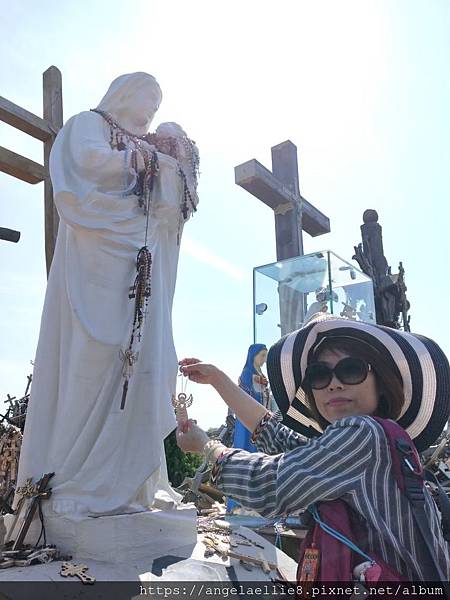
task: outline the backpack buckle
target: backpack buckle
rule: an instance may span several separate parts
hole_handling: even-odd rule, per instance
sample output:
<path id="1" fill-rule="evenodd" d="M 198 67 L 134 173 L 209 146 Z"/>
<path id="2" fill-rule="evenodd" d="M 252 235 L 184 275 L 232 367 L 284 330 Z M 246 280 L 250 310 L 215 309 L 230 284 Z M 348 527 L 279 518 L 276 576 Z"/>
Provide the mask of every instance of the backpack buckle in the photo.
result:
<path id="1" fill-rule="evenodd" d="M 413 475 L 420 477 L 422 476 L 422 469 L 420 463 L 418 463 L 414 450 L 409 442 L 401 438 L 396 440 L 396 445 L 398 450 L 403 456 L 403 462 L 408 468 Z"/>

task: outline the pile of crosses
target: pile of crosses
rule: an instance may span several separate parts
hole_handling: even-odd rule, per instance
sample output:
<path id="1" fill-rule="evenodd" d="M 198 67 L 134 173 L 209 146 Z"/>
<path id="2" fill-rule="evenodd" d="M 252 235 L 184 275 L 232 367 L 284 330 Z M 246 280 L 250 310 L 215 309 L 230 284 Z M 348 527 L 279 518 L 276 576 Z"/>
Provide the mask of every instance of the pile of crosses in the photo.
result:
<path id="1" fill-rule="evenodd" d="M 51 474 L 45 476 L 34 485 L 30 479 L 22 488 L 16 488 L 18 468 L 22 437 L 29 397 L 29 392 L 31 381 L 30 374 L 24 396 L 17 401 L 15 397 L 7 396 L 7 401 L 10 405 L 5 415 L 1 415 L 0 430 L 0 569 L 44 563 L 60 558 L 58 550 L 53 546 L 31 546 L 23 543 L 33 518 L 42 500 L 50 495 L 48 484 Z M 4 524 L 4 517 L 7 513 L 13 516 L 7 530 Z M 16 494 L 16 509 L 12 505 Z"/>
<path id="2" fill-rule="evenodd" d="M 211 533 L 203 535 L 203 542 L 206 547 L 205 553 L 205 557 L 208 557 L 216 553 L 224 560 L 231 558 L 238 560 L 247 570 L 252 570 L 254 566 L 260 567 L 267 575 L 273 570 L 277 570 L 277 565 L 267 561 L 261 551 L 259 552 L 257 557 L 250 556 L 242 552 L 238 552 L 238 546 L 243 544 L 243 541 L 233 540 L 226 542 L 217 538 L 218 537 Z M 245 546 L 251 546 L 252 544 L 246 543 Z"/>
<path id="3" fill-rule="evenodd" d="M 208 483 L 210 478 L 211 468 L 205 461 L 198 468 L 196 472 L 192 478 L 186 477 L 182 483 L 177 489 L 183 496 L 183 502 L 193 502 L 196 506 L 200 514 L 220 513 L 224 512 L 218 508 L 218 503 L 223 503 L 225 499 L 222 493 Z M 226 447 L 231 447 L 233 442 L 233 436 L 235 423 L 235 419 L 232 415 L 228 415 L 225 423 L 216 429 L 209 430 L 208 433 L 211 439 L 219 439 Z"/>
<path id="4" fill-rule="evenodd" d="M 32 377 L 33 376 L 29 375 L 24 395 L 18 400 L 8 394 L 5 402 L 10 403 L 5 415 L 0 415 L 0 515 L 14 513 L 12 506 L 14 497 L 17 478 L 19 459 L 22 441 L 22 436 L 30 394 L 30 389 Z"/>
<path id="5" fill-rule="evenodd" d="M 445 430 L 438 439 L 437 444 L 426 450 L 421 456 L 422 465 L 433 473 L 443 487 L 447 494 L 450 495 L 450 432 Z"/>
<path id="6" fill-rule="evenodd" d="M 0 569 L 29 566 L 39 564 L 46 564 L 55 560 L 62 560 L 63 558 L 60 554 L 59 550 L 54 546 L 48 546 L 36 548 L 26 546 L 19 550 L 9 550 L 5 549 L 0 552 Z"/>
<path id="7" fill-rule="evenodd" d="M 224 560 L 233 559 L 238 560 L 241 566 L 250 571 L 256 567 L 262 569 L 265 574 L 269 574 L 273 571 L 276 571 L 278 578 L 285 579 L 278 566 L 268 561 L 264 555 L 264 546 L 260 544 L 256 541 L 239 532 L 232 531 L 228 524 L 215 520 L 206 519 L 200 520 L 198 529 L 202 542 L 205 546 L 204 557 L 208 558 L 217 553 Z"/>
<path id="8" fill-rule="evenodd" d="M 55 546 L 46 544 L 44 530 L 44 545 L 38 546 L 39 540 L 35 546 L 24 544 L 24 541 L 36 512 L 41 513 L 40 505 L 43 500 L 49 498 L 51 494 L 49 483 L 54 473 L 47 473 L 35 484 L 30 478 L 26 481 L 25 485 L 16 489 L 16 506 L 14 510 L 3 498 L 2 513 L 11 513 L 12 517 L 7 531 L 1 516 L 0 533 L 0 569 L 18 566 L 28 566 L 34 564 L 46 563 L 63 558 Z"/>
<path id="9" fill-rule="evenodd" d="M 45 528 L 42 515 L 41 502 L 49 498 L 52 491 L 48 484 L 55 473 L 47 473 L 34 484 L 31 478 L 26 481 L 25 485 L 16 489 L 16 508 L 3 506 L 3 511 L 11 513 L 12 517 L 7 530 L 4 524 L 4 518 L 0 515 L 0 570 L 12 567 L 21 567 L 40 564 L 46 564 L 53 561 L 63 561 L 59 572 L 62 577 L 77 577 L 84 584 L 91 584 L 95 583 L 95 577 L 87 574 L 88 566 L 83 564 L 74 564 L 70 562 L 71 556 L 64 555 L 53 545 L 46 543 Z M 32 545 L 24 543 L 32 522 L 37 512 L 40 516 L 42 529 L 36 544 Z M 43 534 L 44 541 L 43 545 L 38 545 Z"/>
<path id="10" fill-rule="evenodd" d="M 21 430 L 13 426 L 0 424 L 0 514 L 4 514 L 13 512 L 11 507 L 14 495 L 17 478 L 18 465 L 22 439 L 22 435 Z"/>
<path id="11" fill-rule="evenodd" d="M 4 422 L 5 421 L 10 425 L 17 427 L 23 433 L 30 394 L 30 388 L 32 380 L 32 375 L 28 375 L 27 380 L 27 384 L 24 395 L 18 399 L 7 394 L 7 399 L 4 403 L 9 403 L 9 407 L 4 415 L 0 415 L 0 420 Z"/>

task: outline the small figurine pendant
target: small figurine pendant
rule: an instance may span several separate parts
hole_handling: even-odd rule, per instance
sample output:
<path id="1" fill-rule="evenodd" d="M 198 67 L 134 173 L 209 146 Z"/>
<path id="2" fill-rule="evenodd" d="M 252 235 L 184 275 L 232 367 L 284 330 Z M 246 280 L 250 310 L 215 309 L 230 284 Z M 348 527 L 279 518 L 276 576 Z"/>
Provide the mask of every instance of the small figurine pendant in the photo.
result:
<path id="1" fill-rule="evenodd" d="M 182 392 L 177 395 L 179 396 L 172 395 L 172 404 L 175 410 L 177 422 L 182 422 L 188 419 L 187 408 L 192 405 L 193 399 L 192 393 L 188 397 L 186 393 Z"/>
<path id="2" fill-rule="evenodd" d="M 313 582 L 317 580 L 319 574 L 320 556 L 320 550 L 316 547 L 312 546 L 305 549 L 300 572 L 299 581 L 304 582 L 311 581 Z"/>

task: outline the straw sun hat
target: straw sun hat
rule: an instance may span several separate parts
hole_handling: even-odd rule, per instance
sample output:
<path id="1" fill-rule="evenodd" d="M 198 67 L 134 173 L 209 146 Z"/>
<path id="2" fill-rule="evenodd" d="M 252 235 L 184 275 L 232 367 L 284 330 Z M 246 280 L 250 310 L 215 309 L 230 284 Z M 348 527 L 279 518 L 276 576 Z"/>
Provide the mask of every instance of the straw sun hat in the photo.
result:
<path id="1" fill-rule="evenodd" d="M 352 337 L 368 343 L 385 354 L 387 360 L 392 361 L 394 371 L 400 372 L 403 383 L 405 402 L 397 422 L 404 428 L 413 440 L 420 453 L 434 443 L 441 433 L 449 418 L 450 410 L 450 367 L 446 356 L 437 344 L 424 336 L 408 333 L 378 325 L 323 315 L 314 318 L 304 327 L 285 336 L 273 345 L 268 353 L 267 364 L 269 378 L 273 395 L 283 416 L 283 423 L 309 438 L 318 435 L 323 431 L 312 416 L 308 406 L 308 400 L 301 386 L 309 358 L 316 345 L 323 337 L 339 336 Z"/>

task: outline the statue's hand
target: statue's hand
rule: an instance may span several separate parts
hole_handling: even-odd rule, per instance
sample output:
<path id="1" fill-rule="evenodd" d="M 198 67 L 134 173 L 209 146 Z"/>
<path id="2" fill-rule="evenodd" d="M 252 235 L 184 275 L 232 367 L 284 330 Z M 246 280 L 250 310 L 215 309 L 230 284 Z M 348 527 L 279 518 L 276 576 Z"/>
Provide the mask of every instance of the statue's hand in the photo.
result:
<path id="1" fill-rule="evenodd" d="M 258 375 L 260 376 L 256 376 L 259 378 L 259 381 L 258 381 L 260 385 L 267 386 L 268 384 L 269 383 L 267 378 L 263 375 Z"/>

